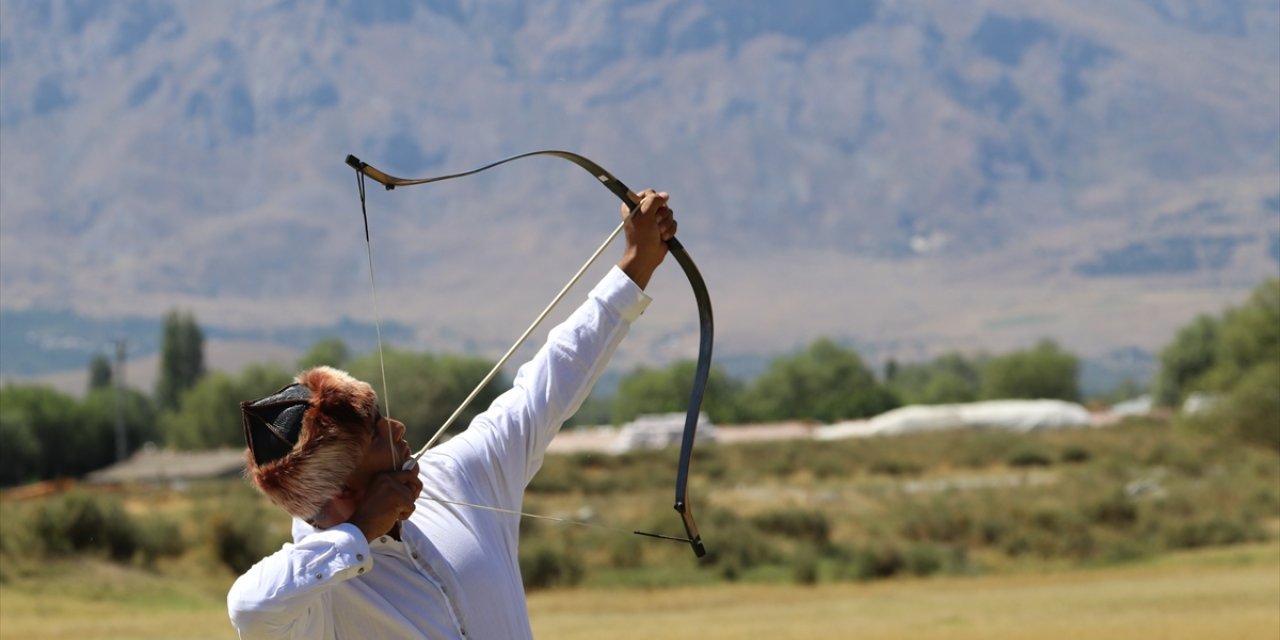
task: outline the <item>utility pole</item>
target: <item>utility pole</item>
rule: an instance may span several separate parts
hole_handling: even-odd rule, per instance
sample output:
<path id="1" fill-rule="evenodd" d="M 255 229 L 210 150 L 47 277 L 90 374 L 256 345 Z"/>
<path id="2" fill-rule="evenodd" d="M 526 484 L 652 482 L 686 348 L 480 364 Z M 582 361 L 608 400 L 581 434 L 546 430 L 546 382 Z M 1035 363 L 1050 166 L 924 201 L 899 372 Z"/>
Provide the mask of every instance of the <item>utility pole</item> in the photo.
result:
<path id="1" fill-rule="evenodd" d="M 127 439 L 125 427 L 124 400 L 124 364 L 126 356 L 127 339 L 120 338 L 112 341 L 115 347 L 115 362 L 112 375 L 114 390 L 116 417 L 116 459 L 117 463 L 124 461 L 127 455 Z"/>

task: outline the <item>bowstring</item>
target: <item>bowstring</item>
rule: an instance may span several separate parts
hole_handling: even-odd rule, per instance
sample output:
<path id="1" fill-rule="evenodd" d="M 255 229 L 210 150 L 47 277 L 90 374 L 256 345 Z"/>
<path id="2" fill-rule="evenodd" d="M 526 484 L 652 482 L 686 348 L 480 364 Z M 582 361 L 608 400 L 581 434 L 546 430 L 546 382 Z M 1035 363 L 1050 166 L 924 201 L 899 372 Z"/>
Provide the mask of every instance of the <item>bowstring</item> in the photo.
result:
<path id="1" fill-rule="evenodd" d="M 388 419 L 392 416 L 389 407 L 389 398 L 388 387 L 380 326 L 380 318 L 375 278 L 373 256 L 366 203 L 365 176 L 364 171 L 357 171 L 358 189 L 366 238 L 367 257 L 371 284 L 372 303 L 374 313 L 376 337 L 383 392 L 382 391 L 383 416 Z M 398 456 L 394 446 L 394 442 L 388 429 L 388 445 L 391 455 L 393 469 L 399 468 Z M 375 423 L 374 428 L 379 428 Z"/>
<path id="2" fill-rule="evenodd" d="M 624 218 L 531 324 L 424 446 L 407 460 L 402 467 L 406 470 L 414 465 L 459 416 L 536 329 L 625 227 L 626 223 L 640 210 L 642 204 L 636 203 Z M 560 524 L 586 527 L 617 533 L 627 533 L 689 544 L 690 539 L 635 530 L 628 530 L 580 520 L 545 515 L 429 496 L 420 496 L 420 499 L 457 506 L 461 506 L 493 512 L 554 522 Z M 367 256 L 371 283 L 371 292 L 375 323 L 375 328 L 383 390 L 382 397 L 384 416 L 390 417 L 385 361 L 383 353 L 371 241 L 366 203 L 365 174 L 363 170 L 357 170 L 357 182 L 366 239 Z M 397 456 L 392 439 L 388 437 L 393 463 L 397 460 Z M 393 468 L 401 466 L 394 463 Z"/>
<path id="3" fill-rule="evenodd" d="M 498 513 L 550 521 L 563 525 L 571 525 L 585 527 L 613 533 L 631 534 L 684 543 L 689 543 L 691 539 L 645 532 L 637 530 L 628 530 L 583 520 L 536 514 L 512 509 L 508 509 L 479 504 L 424 495 L 420 495 L 419 499 L 445 504 L 473 508 Z"/>
<path id="4" fill-rule="evenodd" d="M 640 208 L 638 204 L 629 210 L 627 215 L 565 285 L 487 374 L 419 451 L 411 457 L 416 461 L 439 439 L 475 398 L 545 319 L 613 241 Z"/>

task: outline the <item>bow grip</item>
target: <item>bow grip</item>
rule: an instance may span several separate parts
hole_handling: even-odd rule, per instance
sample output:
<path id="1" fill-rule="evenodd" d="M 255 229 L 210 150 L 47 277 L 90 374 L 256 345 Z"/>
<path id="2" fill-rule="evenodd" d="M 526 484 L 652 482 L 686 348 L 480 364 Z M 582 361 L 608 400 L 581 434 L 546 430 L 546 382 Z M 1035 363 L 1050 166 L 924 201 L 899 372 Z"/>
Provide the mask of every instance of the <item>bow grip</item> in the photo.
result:
<path id="1" fill-rule="evenodd" d="M 638 208 L 641 204 L 642 200 L 640 196 L 628 189 L 626 189 L 625 194 L 626 199 L 632 207 Z M 666 241 L 669 250 L 681 251 L 684 249 L 682 244 L 674 237 Z M 350 155 L 349 159 L 355 157 Z"/>

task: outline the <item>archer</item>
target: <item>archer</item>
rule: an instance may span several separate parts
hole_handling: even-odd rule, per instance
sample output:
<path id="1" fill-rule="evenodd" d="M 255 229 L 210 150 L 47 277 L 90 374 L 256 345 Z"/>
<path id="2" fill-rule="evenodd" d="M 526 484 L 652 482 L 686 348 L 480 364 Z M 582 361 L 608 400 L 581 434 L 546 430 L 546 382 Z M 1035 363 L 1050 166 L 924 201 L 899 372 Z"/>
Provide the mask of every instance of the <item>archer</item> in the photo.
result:
<path id="1" fill-rule="evenodd" d="M 623 256 L 567 321 L 552 329 L 540 351 L 520 368 L 513 385 L 459 435 L 426 453 L 417 465 L 399 470 L 410 457 L 403 423 L 380 414 L 372 386 L 338 370 L 322 366 L 298 374 L 296 382 L 267 397 L 242 404 L 248 477 L 263 494 L 293 517 L 294 539 L 238 578 L 227 596 L 230 619 L 242 638 L 532 638 L 518 561 L 518 519 L 429 498 L 520 510 L 525 488 L 541 465 L 546 447 L 561 426 L 580 406 L 626 333 L 651 300 L 643 291 L 666 255 L 677 226 L 666 193 L 645 190 L 634 216 L 622 206 L 626 244 Z"/>

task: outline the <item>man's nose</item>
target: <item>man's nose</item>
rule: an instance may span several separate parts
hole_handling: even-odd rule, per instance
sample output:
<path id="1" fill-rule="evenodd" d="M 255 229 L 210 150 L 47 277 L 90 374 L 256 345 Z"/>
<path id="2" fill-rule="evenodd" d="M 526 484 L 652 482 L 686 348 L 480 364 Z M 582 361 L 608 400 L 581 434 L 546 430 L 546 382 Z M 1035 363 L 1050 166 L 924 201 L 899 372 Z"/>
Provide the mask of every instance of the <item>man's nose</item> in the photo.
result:
<path id="1" fill-rule="evenodd" d="M 406 430 L 404 423 L 398 420 L 393 419 L 389 420 L 392 431 L 393 440 L 397 440 L 401 439 Z"/>

